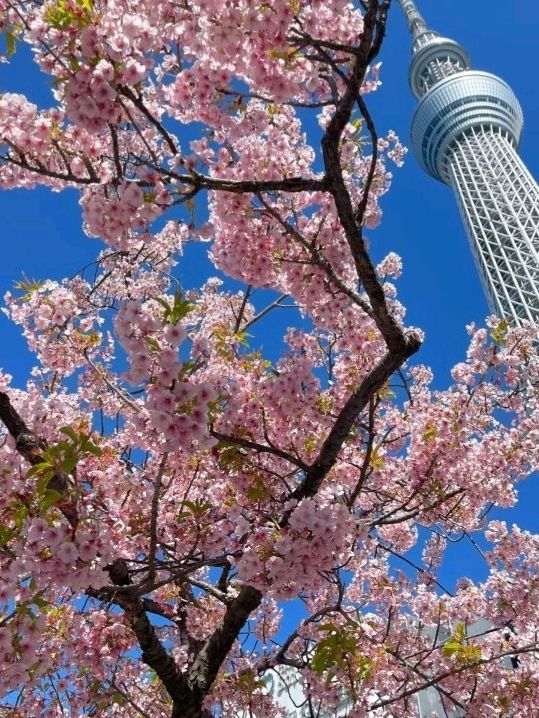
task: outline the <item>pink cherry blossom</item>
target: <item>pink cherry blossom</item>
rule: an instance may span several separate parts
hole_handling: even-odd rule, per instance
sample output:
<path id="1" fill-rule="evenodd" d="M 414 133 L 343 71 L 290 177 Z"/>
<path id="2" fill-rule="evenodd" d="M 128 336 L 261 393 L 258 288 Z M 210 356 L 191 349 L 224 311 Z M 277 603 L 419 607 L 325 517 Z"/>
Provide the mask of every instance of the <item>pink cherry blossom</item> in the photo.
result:
<path id="1" fill-rule="evenodd" d="M 518 483 L 539 468 L 539 367 L 536 325 L 510 326 L 495 316 L 467 328 L 470 348 L 448 377 L 437 377 L 414 356 L 424 338 L 420 329 L 406 326 L 397 280 L 418 270 L 375 243 L 382 201 L 407 153 L 394 131 L 378 132 L 375 148 L 360 107 L 382 83 L 375 39 L 383 36 L 386 3 L 339 0 L 188 0 L 56 0 L 28 3 L 0 1 L 2 30 L 26 46 L 52 88 L 51 107 L 41 107 L 15 91 L 0 96 L 0 186 L 7 190 L 40 187 L 77 196 L 92 263 L 70 279 L 23 280 L 5 296 L 5 313 L 20 329 L 35 365 L 25 385 L 0 372 L 0 673 L 0 711 L 17 711 L 18 718 L 102 715 L 165 718 L 221 716 L 284 717 L 276 676 L 314 715 L 339 714 L 345 701 L 350 718 L 414 718 L 418 694 L 430 685 L 449 716 L 455 707 L 472 718 L 536 718 L 539 693 L 537 653 L 539 537 L 488 515 L 491 509 L 510 509 L 518 500 Z M 460 553 L 468 542 L 482 563 L 478 574 L 445 586 L 442 579 L 448 562 L 461 574 Z M 16 84 L 19 49 L 11 61 Z M 288 328 L 280 333 L 279 311 Z"/>
<path id="2" fill-rule="evenodd" d="M 64 563 L 73 563 L 77 558 L 79 553 L 77 549 L 73 543 L 69 542 L 64 542 L 55 549 L 55 555 L 58 559 Z"/>

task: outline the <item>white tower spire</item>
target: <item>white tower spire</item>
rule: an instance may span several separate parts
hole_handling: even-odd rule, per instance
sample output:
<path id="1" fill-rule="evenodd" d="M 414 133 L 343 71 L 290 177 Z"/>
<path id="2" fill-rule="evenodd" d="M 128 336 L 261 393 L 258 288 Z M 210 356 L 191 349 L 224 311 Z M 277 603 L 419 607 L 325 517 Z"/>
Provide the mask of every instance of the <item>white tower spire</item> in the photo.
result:
<path id="1" fill-rule="evenodd" d="M 401 3 L 402 8 L 407 20 L 409 29 L 413 36 L 415 38 L 427 30 L 427 26 L 425 21 L 413 0 L 402 0 Z"/>
<path id="2" fill-rule="evenodd" d="M 493 74 L 471 70 L 468 54 L 459 44 L 430 30 L 412 0 L 399 0 L 413 38 L 409 80 L 412 91 L 420 101 L 412 122 L 412 147 L 419 162 L 430 175 L 453 187 L 491 311 L 517 324 L 525 320 L 539 322 L 539 187 L 516 152 L 524 121 L 518 100 L 508 85 Z"/>

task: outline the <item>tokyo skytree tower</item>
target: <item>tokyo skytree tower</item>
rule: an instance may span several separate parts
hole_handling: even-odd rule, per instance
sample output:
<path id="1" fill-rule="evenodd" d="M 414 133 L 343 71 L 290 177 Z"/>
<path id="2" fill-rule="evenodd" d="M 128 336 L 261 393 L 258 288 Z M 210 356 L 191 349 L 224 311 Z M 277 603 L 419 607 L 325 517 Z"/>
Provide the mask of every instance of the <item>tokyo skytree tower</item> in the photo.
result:
<path id="1" fill-rule="evenodd" d="M 508 85 L 495 75 L 470 69 L 469 55 L 459 44 L 429 29 L 413 0 L 399 0 L 413 38 L 409 80 L 412 91 L 420 101 L 412 122 L 412 148 L 420 164 L 430 175 L 453 187 L 490 308 L 495 313 L 517 325 L 525 320 L 539 321 L 539 187 L 516 152 L 523 127 L 523 114 L 518 100 Z"/>

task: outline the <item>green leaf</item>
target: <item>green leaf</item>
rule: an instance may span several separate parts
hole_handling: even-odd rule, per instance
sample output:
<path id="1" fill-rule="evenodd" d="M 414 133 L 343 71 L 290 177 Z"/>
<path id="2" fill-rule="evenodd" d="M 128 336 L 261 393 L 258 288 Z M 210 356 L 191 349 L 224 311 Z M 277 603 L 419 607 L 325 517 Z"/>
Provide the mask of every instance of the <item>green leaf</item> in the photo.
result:
<path id="1" fill-rule="evenodd" d="M 315 649 L 311 663 L 312 670 L 321 674 L 327 670 L 336 666 L 344 670 L 347 668 L 347 659 L 354 657 L 357 653 L 357 640 L 355 634 L 346 628 L 340 628 L 332 624 L 323 624 L 320 629 L 330 634 L 328 636 L 319 641 Z M 326 679 L 331 680 L 329 674 Z M 354 622 L 354 629 L 356 625 Z"/>
<path id="2" fill-rule="evenodd" d="M 112 695 L 112 702 L 113 704 L 122 705 L 126 702 L 124 696 L 119 692 L 114 692 Z"/>
<path id="3" fill-rule="evenodd" d="M 446 657 L 451 657 L 461 649 L 461 644 L 454 639 L 449 639 L 443 646 L 443 652 Z"/>
<path id="4" fill-rule="evenodd" d="M 44 596 L 45 590 L 40 590 L 28 603 L 36 605 L 39 608 L 43 609 L 47 608 L 53 604 L 42 597 Z"/>
<path id="5" fill-rule="evenodd" d="M 91 442 L 88 442 L 83 445 L 83 450 L 88 452 L 97 457 L 102 457 L 103 453 L 102 449 Z"/>
<path id="6" fill-rule="evenodd" d="M 52 489 L 46 489 L 41 500 L 40 505 L 41 511 L 46 511 L 58 502 L 58 500 L 62 498 L 62 494 Z"/>
<path id="7" fill-rule="evenodd" d="M 466 641 L 467 636 L 466 625 L 465 623 L 460 623 L 456 626 L 454 635 L 458 641 L 462 644 Z"/>
<path id="8" fill-rule="evenodd" d="M 49 470 L 41 474 L 40 473 L 40 477 L 36 483 L 36 494 L 39 496 L 43 495 L 43 494 L 47 488 L 49 482 L 52 477 L 53 476 L 49 475 L 53 468 L 50 468 Z"/>
<path id="9" fill-rule="evenodd" d="M 211 503 L 202 499 L 197 499 L 193 501 L 188 500 L 184 501 L 184 505 L 191 513 L 195 517 L 199 517 L 206 513 L 213 507 Z"/>
<path id="10" fill-rule="evenodd" d="M 339 627 L 332 623 L 326 623 L 320 625 L 320 630 L 324 632 L 334 633 L 338 631 L 339 631 Z"/>
<path id="11" fill-rule="evenodd" d="M 58 30 L 66 30 L 73 26 L 81 28 L 86 26 L 91 23 L 93 8 L 93 4 L 92 0 L 57 0 L 55 4 L 50 5 L 43 16 L 44 20 L 53 27 Z"/>
<path id="12" fill-rule="evenodd" d="M 22 526 L 28 514 L 28 507 L 20 502 L 12 517 L 14 521 L 16 526 L 19 530 Z"/>
<path id="13" fill-rule="evenodd" d="M 195 306 L 186 300 L 184 300 L 181 292 L 178 288 L 175 293 L 172 307 L 163 297 L 156 296 L 152 298 L 159 303 L 165 309 L 164 320 L 170 324 L 176 324 L 195 308 Z"/>
<path id="14" fill-rule="evenodd" d="M 358 134 L 361 132 L 363 123 L 361 118 L 356 118 L 351 123 L 354 129 L 354 134 Z"/>
<path id="15" fill-rule="evenodd" d="M 460 653 L 465 646 L 467 639 L 467 631 L 465 623 L 460 623 L 456 625 L 453 633 L 443 647 L 444 654 L 449 657 Z"/>
<path id="16" fill-rule="evenodd" d="M 264 488 L 255 486 L 248 489 L 246 493 L 246 497 L 251 501 L 257 501 L 262 500 L 267 497 L 267 492 Z"/>
<path id="17" fill-rule="evenodd" d="M 150 683 L 155 685 L 156 684 L 160 681 L 159 677 L 156 672 L 152 669 L 150 669 L 149 674 L 149 681 Z"/>
<path id="18" fill-rule="evenodd" d="M 172 324 L 176 324 L 195 308 L 195 305 L 187 301 L 175 301 L 174 307 L 169 318 L 169 322 Z"/>
<path id="19" fill-rule="evenodd" d="M 78 457 L 75 455 L 69 455 L 64 458 L 61 467 L 63 472 L 70 475 L 75 468 L 78 462 Z"/>
<path id="20" fill-rule="evenodd" d="M 14 535 L 14 530 L 4 524 L 0 524 L 0 546 L 6 546 Z"/>
<path id="21" fill-rule="evenodd" d="M 332 657 L 327 645 L 326 646 L 322 640 L 317 646 L 311 661 L 311 669 L 318 674 L 322 674 L 332 663 Z"/>
<path id="22" fill-rule="evenodd" d="M 79 436 L 71 426 L 66 426 L 61 428 L 60 427 L 60 432 L 72 439 L 73 443 L 77 443 L 79 439 Z"/>
<path id="23" fill-rule="evenodd" d="M 252 337 L 252 335 L 244 331 L 240 331 L 235 335 L 236 341 L 237 342 L 239 346 L 243 346 L 245 347 L 249 346 L 249 337 Z"/>
<path id="24" fill-rule="evenodd" d="M 238 470 L 242 467 L 246 459 L 246 455 L 235 446 L 233 445 L 229 445 L 221 451 L 218 459 L 220 467 L 224 469 Z"/>
<path id="25" fill-rule="evenodd" d="M 301 1 L 299 0 L 289 0 L 290 5 L 293 13 L 295 14 L 293 15 L 297 15 L 300 13 L 301 9 Z"/>
<path id="26" fill-rule="evenodd" d="M 43 286 L 43 282 L 39 280 L 28 278 L 23 272 L 22 279 L 14 283 L 14 287 L 18 290 L 24 292 L 20 298 L 23 302 L 29 299 L 35 291 L 37 291 Z"/>
<path id="27" fill-rule="evenodd" d="M 156 351 L 160 351 L 160 346 L 155 337 L 147 336 L 144 339 L 150 348 Z"/>
<path id="28" fill-rule="evenodd" d="M 3 33 L 5 34 L 6 44 L 7 56 L 10 57 L 14 55 L 16 51 L 16 36 L 14 32 L 10 30 L 7 30 Z"/>
<path id="29" fill-rule="evenodd" d="M 430 424 L 428 424 L 425 429 L 423 436 L 424 441 L 427 442 L 433 441 L 436 438 L 437 434 L 437 430 L 435 426 Z"/>
<path id="30" fill-rule="evenodd" d="M 184 362 L 178 376 L 178 380 L 181 381 L 192 374 L 198 366 L 198 362 L 189 360 Z"/>
<path id="31" fill-rule="evenodd" d="M 79 434 L 71 427 L 63 427 L 60 431 L 70 438 L 73 443 L 60 442 L 53 447 L 49 447 L 48 451 L 52 451 L 55 457 L 61 458 L 63 470 L 67 473 L 71 473 L 80 459 L 82 454 L 89 453 L 99 457 L 102 455 L 102 450 L 90 439 L 90 435 L 82 432 Z"/>
<path id="32" fill-rule="evenodd" d="M 505 342 L 507 332 L 510 326 L 509 322 L 503 318 L 493 330 L 491 334 L 493 341 L 498 345 L 503 345 Z"/>
<path id="33" fill-rule="evenodd" d="M 370 658 L 366 657 L 360 657 L 358 661 L 359 665 L 359 677 L 362 679 L 368 679 L 372 674 L 372 668 L 374 664 L 374 660 Z"/>
<path id="34" fill-rule="evenodd" d="M 167 301 L 160 297 L 153 297 L 153 299 L 159 303 L 165 310 L 168 314 L 172 311 L 172 307 L 169 305 Z"/>
<path id="35" fill-rule="evenodd" d="M 53 465 L 49 462 L 41 462 L 34 465 L 28 470 L 27 474 L 27 478 L 30 478 L 34 476 L 41 476 L 45 472 L 50 471 L 48 470 L 54 469 Z"/>

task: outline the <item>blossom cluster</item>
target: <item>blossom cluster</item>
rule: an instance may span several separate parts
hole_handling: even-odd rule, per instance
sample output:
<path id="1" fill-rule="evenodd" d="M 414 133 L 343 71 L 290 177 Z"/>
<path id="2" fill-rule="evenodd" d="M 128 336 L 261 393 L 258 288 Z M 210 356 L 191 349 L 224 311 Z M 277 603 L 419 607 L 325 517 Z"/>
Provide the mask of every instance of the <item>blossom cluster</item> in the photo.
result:
<path id="1" fill-rule="evenodd" d="M 161 321 L 139 301 L 131 300 L 122 303 L 115 322 L 117 335 L 129 358 L 130 368 L 125 377 L 132 385 L 149 381 L 145 406 L 151 424 L 165 439 L 164 447 L 167 451 L 190 448 L 194 441 L 199 449 L 212 446 L 214 442 L 208 432 L 208 413 L 210 405 L 217 399 L 217 394 L 211 385 L 205 382 L 198 383 L 182 380 L 182 364 L 179 353 L 180 346 L 187 337 L 187 332 L 181 324 Z"/>
<path id="2" fill-rule="evenodd" d="M 93 190 L 86 193 L 81 202 L 87 233 L 91 236 L 100 237 L 115 248 L 121 250 L 126 250 L 134 243 L 130 231 L 147 227 L 150 222 L 156 218 L 171 201 L 169 193 L 158 183 L 152 187 L 152 192 L 145 196 L 143 189 L 134 181 L 124 183 L 118 188 L 117 199 L 107 198 L 100 190 Z"/>
<path id="3" fill-rule="evenodd" d="M 256 543 L 252 546 L 247 546 L 237 566 L 239 579 L 266 591 L 277 599 L 291 598 L 303 590 L 313 590 L 323 583 L 321 572 L 329 571 L 346 561 L 347 553 L 352 548 L 354 523 L 348 512 L 340 503 L 321 507 L 315 500 L 305 499 L 291 513 L 287 527 L 280 530 L 272 527 L 263 527 L 252 536 Z"/>
<path id="4" fill-rule="evenodd" d="M 102 335 L 99 329 L 104 321 L 97 311 L 88 308 L 86 300 L 89 285 L 81 279 L 77 278 L 59 283 L 48 280 L 41 282 L 23 278 L 17 285 L 18 293 L 7 292 L 4 298 L 8 307 L 3 310 L 13 321 L 21 326 L 30 350 L 36 353 L 45 369 L 66 377 L 87 363 L 86 354 L 95 352 L 101 343 Z"/>

